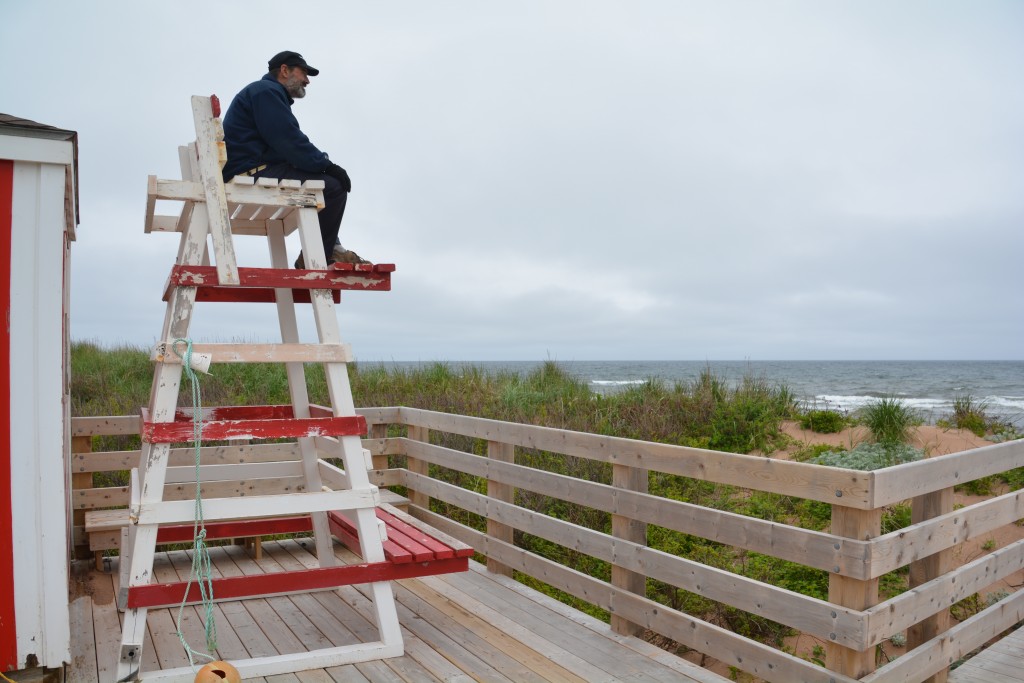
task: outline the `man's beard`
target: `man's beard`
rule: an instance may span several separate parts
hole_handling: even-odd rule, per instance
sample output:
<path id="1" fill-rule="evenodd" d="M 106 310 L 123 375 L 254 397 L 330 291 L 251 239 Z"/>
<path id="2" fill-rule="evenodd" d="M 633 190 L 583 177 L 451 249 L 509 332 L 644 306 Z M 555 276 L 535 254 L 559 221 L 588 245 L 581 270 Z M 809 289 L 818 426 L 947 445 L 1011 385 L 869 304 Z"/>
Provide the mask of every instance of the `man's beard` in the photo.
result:
<path id="1" fill-rule="evenodd" d="M 284 85 L 289 95 L 295 99 L 300 99 L 304 97 L 306 93 L 305 86 L 296 78 L 289 78 Z"/>

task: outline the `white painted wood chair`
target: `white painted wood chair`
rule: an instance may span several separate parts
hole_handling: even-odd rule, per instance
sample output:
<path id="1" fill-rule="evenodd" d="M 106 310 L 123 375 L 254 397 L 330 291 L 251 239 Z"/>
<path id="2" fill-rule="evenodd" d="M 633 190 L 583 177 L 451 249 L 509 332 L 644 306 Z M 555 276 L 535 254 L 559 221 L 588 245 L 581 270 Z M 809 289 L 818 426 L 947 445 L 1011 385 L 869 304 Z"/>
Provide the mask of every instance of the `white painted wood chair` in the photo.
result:
<path id="1" fill-rule="evenodd" d="M 193 344 L 193 357 L 214 363 L 285 362 L 292 405 L 203 408 L 203 440 L 296 437 L 302 454 L 299 461 L 200 466 L 202 481 L 280 481 L 280 492 L 203 499 L 209 537 L 242 535 L 240 525 L 252 533 L 313 530 L 319 569 L 214 580 L 214 596 L 219 600 L 323 589 L 354 583 L 369 583 L 380 637 L 374 642 L 233 662 L 243 677 L 265 676 L 401 655 L 403 646 L 390 580 L 414 574 L 389 571 L 400 563 L 415 565 L 386 551 L 387 529 L 430 538 L 398 511 L 379 510 L 379 490 L 368 480 L 369 452 L 363 450 L 360 435 L 366 432 L 365 420 L 355 412 L 346 366 L 352 354 L 341 338 L 334 306 L 340 289 L 389 290 L 392 264 L 326 266 L 316 213 L 323 204 L 323 182 L 236 178 L 225 186 L 220 176 L 225 157 L 216 98 L 192 97 L 197 142 L 179 149 L 182 180 L 149 179 L 146 231 L 176 231 L 182 233 L 177 257 L 164 294 L 167 307 L 160 341 L 153 353 L 155 368 L 149 407 L 143 411 L 141 459 L 137 469 L 132 469 L 129 523 L 122 533 L 120 603 L 125 610 L 117 680 L 194 680 L 191 668 L 146 672 L 141 667 L 147 610 L 181 603 L 186 585 L 153 583 L 155 544 L 192 527 L 195 501 L 165 499 L 165 486 L 194 480 L 196 468 L 167 466 L 170 444 L 193 441 L 192 411 L 176 407 L 183 370 L 181 357 L 171 351 L 175 340 L 188 338 L 195 304 L 208 301 L 260 301 L 276 303 L 282 340 L 279 344 Z M 231 233 L 265 236 L 269 244 L 272 268 L 238 268 Z M 332 404 L 329 408 L 310 405 L 302 363 L 308 362 L 323 363 Z M 471 550 L 451 538 L 432 558 L 440 564 L 426 574 L 464 569 Z M 320 343 L 299 343 L 294 303 L 311 302 Z M 307 270 L 290 270 L 284 236 L 298 230 Z M 334 553 L 332 531 L 361 555 L 364 565 L 339 566 Z M 182 201 L 180 213 L 169 217 L 155 213 L 157 199 Z M 341 458 L 343 469 L 332 466 L 322 458 Z M 208 235 L 216 265 L 209 265 Z M 195 584 L 188 600 L 200 600 Z"/>

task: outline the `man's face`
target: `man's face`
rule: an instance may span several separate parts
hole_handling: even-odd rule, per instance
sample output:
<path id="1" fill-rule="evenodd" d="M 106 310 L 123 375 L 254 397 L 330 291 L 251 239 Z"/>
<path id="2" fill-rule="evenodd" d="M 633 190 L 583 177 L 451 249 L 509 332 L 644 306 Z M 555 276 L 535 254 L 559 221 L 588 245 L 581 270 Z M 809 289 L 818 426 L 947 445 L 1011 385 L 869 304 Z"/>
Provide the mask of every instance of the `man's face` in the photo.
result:
<path id="1" fill-rule="evenodd" d="M 283 67 L 282 72 L 279 76 L 279 79 L 284 86 L 291 97 L 295 99 L 300 99 L 304 97 L 306 93 L 306 86 L 310 83 L 306 70 L 301 67 Z"/>

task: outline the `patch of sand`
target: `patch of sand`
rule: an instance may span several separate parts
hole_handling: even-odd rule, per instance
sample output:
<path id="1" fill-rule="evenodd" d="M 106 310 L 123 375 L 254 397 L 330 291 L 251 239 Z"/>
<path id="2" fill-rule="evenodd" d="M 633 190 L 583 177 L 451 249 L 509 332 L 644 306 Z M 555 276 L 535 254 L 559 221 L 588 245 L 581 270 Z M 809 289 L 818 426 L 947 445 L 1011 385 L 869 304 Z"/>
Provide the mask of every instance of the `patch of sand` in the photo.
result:
<path id="1" fill-rule="evenodd" d="M 925 425 L 915 428 L 912 445 L 918 448 L 922 448 L 929 457 L 954 453 L 990 445 L 991 443 L 967 430 L 943 428 L 931 425 Z M 795 441 L 780 453 L 787 454 L 807 445 L 824 444 L 835 446 L 842 445 L 848 450 L 869 438 L 868 430 L 863 426 L 852 427 L 835 434 L 822 434 L 803 429 L 798 422 L 784 422 L 783 431 Z"/>

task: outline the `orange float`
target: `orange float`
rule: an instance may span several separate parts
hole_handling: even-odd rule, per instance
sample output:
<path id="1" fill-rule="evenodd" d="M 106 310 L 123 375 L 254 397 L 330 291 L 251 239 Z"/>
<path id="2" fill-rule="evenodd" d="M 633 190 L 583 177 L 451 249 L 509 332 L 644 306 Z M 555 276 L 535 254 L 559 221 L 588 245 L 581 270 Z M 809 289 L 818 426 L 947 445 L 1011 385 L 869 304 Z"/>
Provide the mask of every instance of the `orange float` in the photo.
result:
<path id="1" fill-rule="evenodd" d="M 241 683 L 241 677 L 237 669 L 229 663 L 222 661 L 214 661 L 206 665 L 199 670 L 194 680 L 194 683 Z"/>

